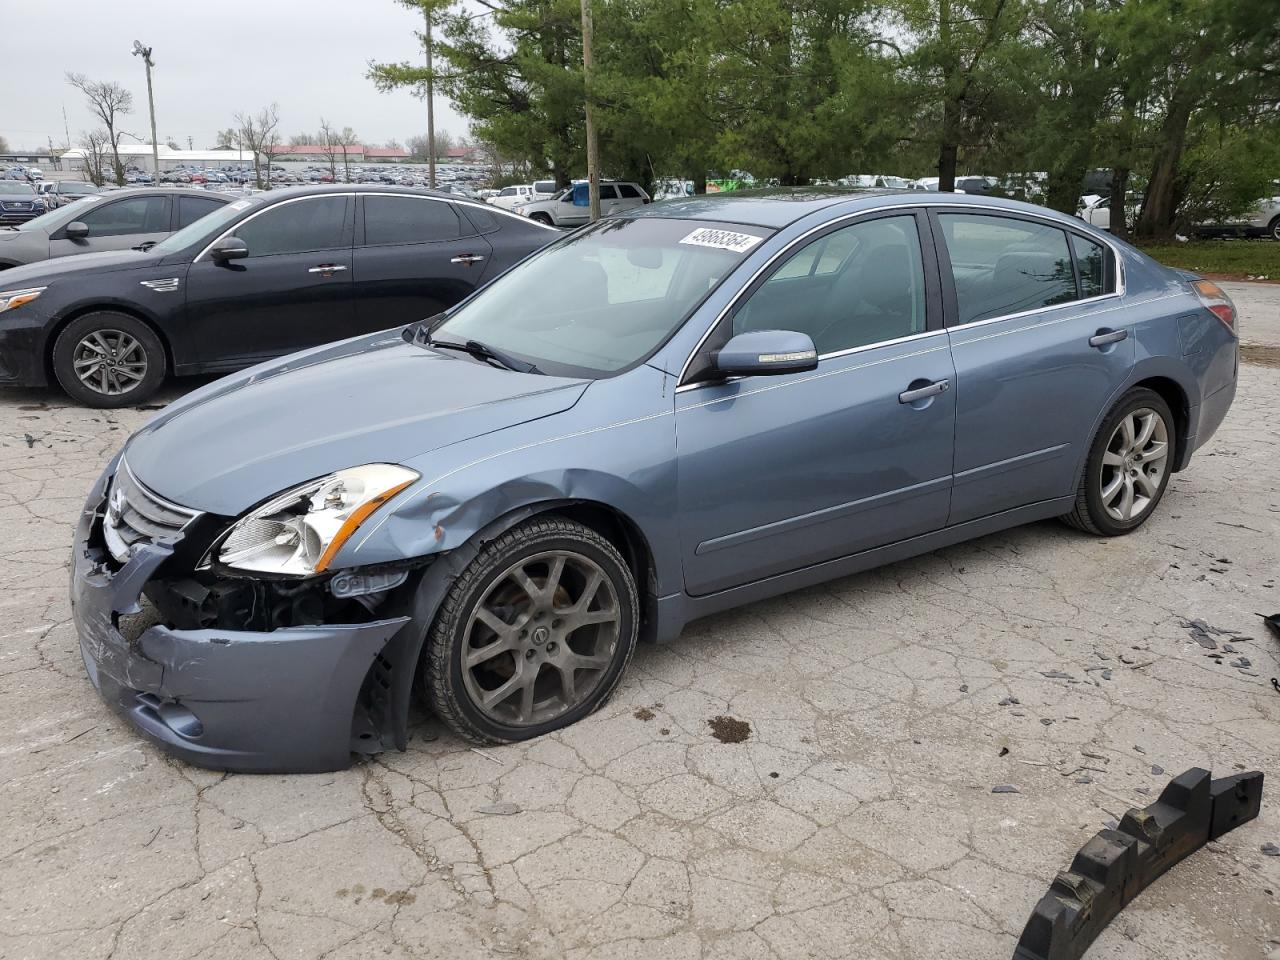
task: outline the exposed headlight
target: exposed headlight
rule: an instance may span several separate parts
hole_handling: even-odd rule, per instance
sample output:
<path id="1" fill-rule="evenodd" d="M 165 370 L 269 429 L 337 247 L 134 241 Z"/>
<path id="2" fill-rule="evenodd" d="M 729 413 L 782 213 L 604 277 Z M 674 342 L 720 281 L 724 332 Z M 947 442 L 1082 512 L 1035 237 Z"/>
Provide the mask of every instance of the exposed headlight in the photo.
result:
<path id="1" fill-rule="evenodd" d="M 0 313 L 15 309 L 37 299 L 48 287 L 36 287 L 18 290 L 0 291 Z"/>
<path id="2" fill-rule="evenodd" d="M 240 570 L 295 576 L 308 576 L 326 571 L 334 556 L 370 515 L 396 494 L 420 478 L 418 473 L 402 466 L 387 464 L 370 464 L 340 471 L 289 490 L 238 520 L 216 548 L 216 557 L 221 564 Z"/>

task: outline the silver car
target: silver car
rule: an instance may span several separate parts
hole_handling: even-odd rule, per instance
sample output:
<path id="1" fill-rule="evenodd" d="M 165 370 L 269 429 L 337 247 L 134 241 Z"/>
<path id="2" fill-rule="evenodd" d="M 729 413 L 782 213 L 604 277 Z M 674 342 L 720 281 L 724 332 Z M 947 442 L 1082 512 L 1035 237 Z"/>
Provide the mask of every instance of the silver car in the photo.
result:
<path id="1" fill-rule="evenodd" d="M 142 188 L 90 194 L 10 229 L 0 229 L 0 270 L 59 257 L 149 246 L 231 202 L 234 196 L 192 190 Z"/>

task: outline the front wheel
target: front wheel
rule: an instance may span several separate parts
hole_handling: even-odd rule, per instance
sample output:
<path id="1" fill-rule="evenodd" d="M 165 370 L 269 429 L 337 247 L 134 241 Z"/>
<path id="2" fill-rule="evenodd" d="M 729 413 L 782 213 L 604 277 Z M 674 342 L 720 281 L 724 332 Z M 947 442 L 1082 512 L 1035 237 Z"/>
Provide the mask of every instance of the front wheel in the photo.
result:
<path id="1" fill-rule="evenodd" d="M 526 740 L 572 724 L 601 706 L 615 689 L 634 650 L 638 635 L 638 598 L 634 578 L 618 550 L 606 539 L 583 525 L 555 515 L 529 520 L 486 544 L 450 588 L 428 633 L 424 677 L 427 697 L 441 720 L 461 737 L 480 743 L 496 743 Z"/>
<path id="2" fill-rule="evenodd" d="M 1280 216 L 1278 216 L 1268 225 L 1268 234 L 1273 240 L 1280 241 Z"/>
<path id="3" fill-rule="evenodd" d="M 1073 510 L 1061 518 L 1070 525 L 1096 535 L 1115 536 L 1128 533 L 1140 526 L 1150 517 L 1165 492 L 1173 466 L 1175 423 L 1169 407 L 1160 395 L 1148 388 L 1136 388 L 1121 398 L 1104 421 L 1091 446 Z"/>
<path id="4" fill-rule="evenodd" d="M 547 226 L 552 226 L 553 222 L 550 216 L 544 213 L 535 213 L 530 216 L 531 220 Z"/>
<path id="5" fill-rule="evenodd" d="M 60 385 L 74 400 L 94 408 L 118 408 L 142 402 L 155 392 L 163 382 L 166 371 L 166 357 L 160 340 L 149 326 L 130 315 L 100 310 L 75 319 L 58 336 L 52 352 L 53 371 Z"/>

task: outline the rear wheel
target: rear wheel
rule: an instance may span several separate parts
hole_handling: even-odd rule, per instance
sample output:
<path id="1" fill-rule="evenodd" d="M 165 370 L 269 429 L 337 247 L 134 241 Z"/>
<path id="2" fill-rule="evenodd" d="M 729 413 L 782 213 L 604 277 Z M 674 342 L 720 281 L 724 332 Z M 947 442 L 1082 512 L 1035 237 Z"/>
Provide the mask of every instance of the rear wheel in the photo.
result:
<path id="1" fill-rule="evenodd" d="M 1130 532 L 1143 524 L 1154 511 L 1168 485 L 1173 463 L 1175 429 L 1173 416 L 1167 404 L 1159 394 L 1147 388 L 1136 388 L 1123 396 L 1104 421 L 1090 449 L 1073 510 L 1061 519 L 1073 526 L 1097 535 L 1116 536 Z"/>
<path id="2" fill-rule="evenodd" d="M 165 379 L 166 359 L 163 347 L 154 331 L 143 322 L 129 315 L 104 310 L 82 316 L 71 322 L 58 336 L 52 352 L 53 370 L 60 385 L 75 400 L 90 407 L 103 408 L 118 408 L 142 402 L 154 393 Z"/>
<path id="3" fill-rule="evenodd" d="M 590 528 L 555 515 L 528 521 L 486 544 L 455 582 L 444 600 L 428 633 L 424 677 L 427 695 L 437 715 L 456 733 L 475 742 L 497 743 L 530 739 L 576 722 L 602 705 L 616 687 L 636 645 L 638 633 L 638 598 L 633 576 L 615 547 Z"/>

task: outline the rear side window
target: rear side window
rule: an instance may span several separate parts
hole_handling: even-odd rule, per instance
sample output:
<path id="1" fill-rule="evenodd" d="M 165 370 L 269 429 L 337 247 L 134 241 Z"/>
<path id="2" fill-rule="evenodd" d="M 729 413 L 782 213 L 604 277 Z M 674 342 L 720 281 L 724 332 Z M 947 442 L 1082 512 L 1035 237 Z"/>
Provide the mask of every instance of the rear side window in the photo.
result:
<path id="1" fill-rule="evenodd" d="M 1085 298 L 1099 296 L 1115 292 L 1115 273 L 1110 253 L 1100 244 L 1075 234 L 1070 237 L 1080 279 L 1081 296 Z"/>
<path id="2" fill-rule="evenodd" d="M 347 198 L 342 196 L 308 198 L 279 204 L 268 209 L 245 223 L 233 234 L 245 241 L 250 257 L 287 254 L 335 248 L 349 245 L 349 231 L 344 230 Z"/>
<path id="3" fill-rule="evenodd" d="M 441 201 L 403 196 L 365 196 L 364 201 L 365 245 L 405 244 L 457 239 L 460 235 L 459 220 L 450 203 Z"/>
<path id="4" fill-rule="evenodd" d="M 601 185 L 599 189 L 601 199 L 618 199 L 617 189 L 611 185 Z"/>
<path id="5" fill-rule="evenodd" d="M 641 194 L 637 188 L 630 184 L 621 184 L 618 188 L 621 197 L 625 199 L 637 199 L 641 198 Z"/>
<path id="6" fill-rule="evenodd" d="M 184 195 L 177 198 L 178 202 L 178 229 L 185 227 L 223 206 L 223 202 L 205 197 Z"/>
<path id="7" fill-rule="evenodd" d="M 133 197 L 104 204 L 84 213 L 79 219 L 89 227 L 89 238 L 97 238 L 147 233 L 169 233 L 169 198 L 164 196 L 143 197 Z"/>
<path id="8" fill-rule="evenodd" d="M 542 181 L 539 181 L 534 184 L 534 191 L 538 193 L 544 193 L 549 194 L 555 192 L 555 182 L 551 180 L 546 180 Z"/>
<path id="9" fill-rule="evenodd" d="M 998 216 L 939 214 L 955 282 L 959 324 L 1008 315 L 1069 302 L 1078 298 L 1066 232 L 1055 227 Z"/>

